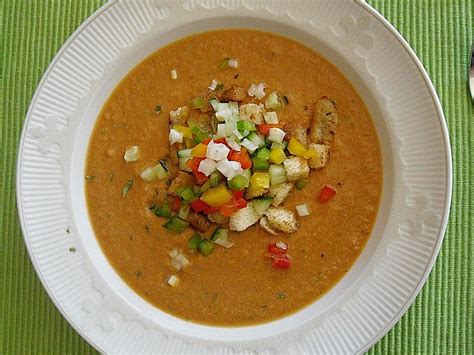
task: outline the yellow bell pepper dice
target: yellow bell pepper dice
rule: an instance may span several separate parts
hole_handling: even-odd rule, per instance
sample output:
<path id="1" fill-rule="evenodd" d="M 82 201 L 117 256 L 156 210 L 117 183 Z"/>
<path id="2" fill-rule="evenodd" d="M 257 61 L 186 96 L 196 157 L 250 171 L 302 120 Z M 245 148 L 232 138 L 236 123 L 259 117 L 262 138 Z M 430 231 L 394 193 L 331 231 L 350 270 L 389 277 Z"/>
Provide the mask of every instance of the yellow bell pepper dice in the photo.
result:
<path id="1" fill-rule="evenodd" d="M 260 173 L 254 173 L 250 179 L 250 183 L 253 189 L 268 188 L 270 187 L 270 177 L 268 173 L 262 173 L 258 172 Z"/>
<path id="2" fill-rule="evenodd" d="M 225 204 L 232 199 L 232 195 L 227 188 L 225 184 L 221 184 L 214 188 L 211 188 L 205 192 L 204 191 L 203 195 L 199 198 L 213 208 L 219 208 Z"/>
<path id="3" fill-rule="evenodd" d="M 276 149 L 271 149 L 269 159 L 271 163 L 276 164 L 281 164 L 286 158 L 286 156 L 283 149 L 281 148 L 274 148 Z"/>
<path id="4" fill-rule="evenodd" d="M 304 145 L 296 139 L 297 138 L 292 137 L 289 142 L 288 145 L 288 151 L 292 154 L 296 156 L 303 156 L 306 151 L 306 149 Z"/>
<path id="5" fill-rule="evenodd" d="M 206 157 L 207 147 L 207 146 L 201 143 L 197 145 L 192 149 L 191 154 L 192 157 Z"/>
<path id="6" fill-rule="evenodd" d="M 172 127 L 179 132 L 182 133 L 184 138 L 188 138 L 192 139 L 193 138 L 193 134 L 191 128 L 189 127 L 184 126 L 180 125 L 176 125 Z"/>
<path id="7" fill-rule="evenodd" d="M 310 148 L 312 149 L 308 149 L 303 155 L 303 158 L 308 159 L 314 158 L 314 157 L 318 156 L 318 155 L 317 151 L 313 148 Z"/>

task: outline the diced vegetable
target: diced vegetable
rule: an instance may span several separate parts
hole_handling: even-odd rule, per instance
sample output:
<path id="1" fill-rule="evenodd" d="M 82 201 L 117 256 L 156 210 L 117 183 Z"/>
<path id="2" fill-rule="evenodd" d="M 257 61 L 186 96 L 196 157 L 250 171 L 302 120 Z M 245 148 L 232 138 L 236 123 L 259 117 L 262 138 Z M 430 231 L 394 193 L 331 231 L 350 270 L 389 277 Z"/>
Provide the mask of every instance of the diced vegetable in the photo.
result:
<path id="1" fill-rule="evenodd" d="M 199 244 L 203 239 L 202 235 L 198 233 L 195 233 L 189 240 L 187 244 L 187 247 L 190 249 L 195 250 L 197 249 Z"/>
<path id="2" fill-rule="evenodd" d="M 274 254 L 281 255 L 286 254 L 286 253 L 288 249 L 288 244 L 284 242 L 280 241 L 279 241 L 275 243 L 270 243 L 268 246 L 268 252 Z"/>
<path id="3" fill-rule="evenodd" d="M 227 65 L 232 68 L 237 68 L 239 64 L 237 59 L 229 58 L 227 62 Z"/>
<path id="4" fill-rule="evenodd" d="M 301 216 L 301 217 L 310 215 L 310 211 L 308 207 L 305 203 L 301 204 L 296 206 L 296 210 L 299 216 Z"/>
<path id="5" fill-rule="evenodd" d="M 208 88 L 213 91 L 215 90 L 218 84 L 218 81 L 214 79 L 214 81 L 213 79 L 209 87 Z"/>
<path id="6" fill-rule="evenodd" d="M 176 80 L 178 77 L 176 69 L 172 69 L 170 72 L 170 75 L 172 80 Z"/>
<path id="7" fill-rule="evenodd" d="M 240 163 L 235 161 L 230 161 L 227 159 L 223 159 L 218 162 L 216 166 L 217 170 L 223 174 L 228 180 L 230 180 L 236 176 L 242 174 L 243 170 Z"/>
<path id="8" fill-rule="evenodd" d="M 169 133 L 169 141 L 170 145 L 172 145 L 176 143 L 182 143 L 183 141 L 183 133 L 180 132 L 172 128 Z"/>
<path id="9" fill-rule="evenodd" d="M 178 150 L 177 154 L 178 158 L 183 158 L 192 156 L 191 155 L 192 149 L 181 149 L 183 150 Z"/>
<path id="10" fill-rule="evenodd" d="M 284 138 L 286 134 L 282 129 L 278 128 L 271 128 L 269 129 L 268 140 L 269 140 L 273 142 L 280 143 L 282 143 Z"/>
<path id="11" fill-rule="evenodd" d="M 251 132 L 247 137 L 247 139 L 258 147 L 264 145 L 264 139 L 263 139 L 258 135 L 254 132 Z"/>
<path id="12" fill-rule="evenodd" d="M 227 145 L 233 150 L 236 151 L 240 151 L 241 149 L 241 147 L 239 143 L 237 142 L 232 138 L 227 137 L 226 140 Z"/>
<path id="13" fill-rule="evenodd" d="M 271 149 L 269 159 L 271 163 L 277 164 L 281 164 L 286 158 L 286 156 L 283 149 L 281 148 L 277 148 L 275 149 Z"/>
<path id="14" fill-rule="evenodd" d="M 215 115 L 218 121 L 223 122 L 228 120 L 232 118 L 233 114 L 230 108 L 227 108 L 227 109 L 216 111 Z M 220 104 L 218 105 L 223 105 L 221 104 Z"/>
<path id="15" fill-rule="evenodd" d="M 240 162 L 242 169 L 248 169 L 252 167 L 252 162 L 248 153 L 246 149 L 244 148 L 245 149 L 241 149 L 241 151 L 234 151 L 230 153 L 229 160 Z"/>
<path id="16" fill-rule="evenodd" d="M 216 111 L 218 110 L 218 106 L 219 102 L 217 99 L 213 98 L 209 100 L 209 102 L 213 108 L 215 112 Z"/>
<path id="17" fill-rule="evenodd" d="M 246 176 L 242 175 L 237 175 L 239 176 L 236 176 L 228 182 L 228 185 L 230 189 L 235 190 L 241 190 L 249 186 L 249 180 Z"/>
<path id="18" fill-rule="evenodd" d="M 241 120 L 237 121 L 237 130 L 240 132 L 243 137 L 245 137 L 251 132 L 256 130 L 256 128 L 255 123 L 254 123 L 250 121 Z"/>
<path id="19" fill-rule="evenodd" d="M 300 142 L 294 137 L 292 137 L 289 142 L 288 145 L 288 151 L 292 154 L 298 156 L 303 156 L 306 152 L 307 150 L 304 145 Z"/>
<path id="20" fill-rule="evenodd" d="M 128 163 L 137 161 L 139 157 L 139 147 L 137 146 L 132 146 L 126 150 L 124 156 L 124 160 Z"/>
<path id="21" fill-rule="evenodd" d="M 206 157 L 207 148 L 208 148 L 207 146 L 201 143 L 200 143 L 190 150 L 190 156 L 195 157 Z M 178 152 L 178 157 L 179 155 L 179 150 Z"/>
<path id="22" fill-rule="evenodd" d="M 295 187 L 299 190 L 303 189 L 308 183 L 308 180 L 302 179 L 304 180 L 300 180 L 295 183 Z"/>
<path id="23" fill-rule="evenodd" d="M 290 267 L 291 265 L 291 259 L 288 255 L 284 254 L 282 255 L 272 255 L 271 259 L 272 261 L 271 263 L 274 268 L 281 269 L 286 269 Z"/>
<path id="24" fill-rule="evenodd" d="M 214 241 L 219 238 L 227 239 L 228 235 L 228 230 L 224 228 L 220 228 L 219 226 L 214 232 L 211 237 L 211 241 Z"/>
<path id="25" fill-rule="evenodd" d="M 219 245 L 225 248 L 231 248 L 234 244 L 234 243 L 227 239 L 219 238 L 217 238 L 214 242 L 214 243 Z"/>
<path id="26" fill-rule="evenodd" d="M 263 83 L 258 83 L 260 84 L 252 84 L 247 91 L 248 95 L 252 97 L 256 96 L 258 100 L 262 99 L 265 95 L 265 91 L 264 90 L 267 86 L 267 85 Z"/>
<path id="27" fill-rule="evenodd" d="M 191 203 L 190 205 L 193 210 L 197 212 L 202 212 L 210 208 L 210 206 L 200 199 L 197 199 L 192 202 Z"/>
<path id="28" fill-rule="evenodd" d="M 181 201 L 179 197 L 175 196 L 171 198 L 171 211 L 175 213 L 177 213 L 179 210 L 181 205 Z"/>
<path id="29" fill-rule="evenodd" d="M 270 207 L 273 200 L 273 198 L 271 197 L 260 197 L 262 198 L 257 198 L 252 200 L 253 202 L 253 206 L 255 210 L 259 215 L 263 215 L 268 208 Z"/>
<path id="30" fill-rule="evenodd" d="M 199 242 L 198 247 L 199 252 L 203 255 L 206 256 L 210 255 L 213 251 L 214 249 L 214 245 L 211 241 L 204 239 Z"/>
<path id="31" fill-rule="evenodd" d="M 198 171 L 202 173 L 206 176 L 208 176 L 216 170 L 217 164 L 213 159 L 207 158 L 200 162 L 198 169 Z"/>
<path id="32" fill-rule="evenodd" d="M 180 281 L 179 277 L 175 275 L 170 275 L 167 281 L 168 285 L 170 285 L 172 287 L 177 287 L 179 285 Z"/>
<path id="33" fill-rule="evenodd" d="M 280 148 L 284 150 L 287 148 L 287 142 L 283 141 L 282 143 L 278 143 L 272 142 L 271 143 L 270 149 L 275 149 Z"/>
<path id="34" fill-rule="evenodd" d="M 202 108 L 206 105 L 206 101 L 201 97 L 198 96 L 191 100 L 190 105 L 191 108 L 193 109 L 197 109 Z"/>
<path id="35" fill-rule="evenodd" d="M 199 191 L 200 193 L 201 194 L 205 192 L 209 189 L 218 185 L 220 180 L 220 176 L 219 172 L 214 172 L 209 176 L 209 180 L 201 186 Z"/>
<path id="36" fill-rule="evenodd" d="M 315 148 L 311 148 L 307 150 L 303 153 L 303 158 L 308 159 L 310 159 L 318 156 L 319 155 Z"/>
<path id="37" fill-rule="evenodd" d="M 265 101 L 265 105 L 266 109 L 278 110 L 284 107 L 286 102 L 284 100 L 279 92 L 275 91 L 271 92 Z"/>
<path id="38" fill-rule="evenodd" d="M 189 223 L 179 218 L 180 217 L 173 216 L 165 223 L 164 227 L 173 232 L 178 233 L 182 233 L 189 225 Z"/>
<path id="39" fill-rule="evenodd" d="M 258 158 L 265 161 L 269 159 L 270 157 L 270 150 L 268 148 L 264 147 L 263 147 L 261 148 L 260 148 L 257 154 L 257 158 Z"/>
<path id="40" fill-rule="evenodd" d="M 222 206 L 232 199 L 232 194 L 228 190 L 224 183 L 217 186 L 218 187 L 211 188 L 205 192 L 203 194 L 200 199 L 210 206 L 216 208 L 218 208 Z"/>
<path id="41" fill-rule="evenodd" d="M 192 188 L 188 186 L 180 190 L 178 194 L 183 200 L 184 202 L 189 203 L 196 199 L 195 193 L 194 192 Z"/>
<path id="42" fill-rule="evenodd" d="M 179 132 L 182 133 L 184 138 L 188 138 L 192 139 L 193 137 L 193 133 L 190 127 L 179 125 L 174 125 L 173 128 L 174 129 Z"/>
<path id="43" fill-rule="evenodd" d="M 267 124 L 278 124 L 279 122 L 278 116 L 276 112 L 272 111 L 268 112 L 263 113 L 264 119 Z"/>
<path id="44" fill-rule="evenodd" d="M 162 205 L 155 205 L 150 207 L 150 209 L 156 216 L 169 218 L 172 215 L 171 210 L 171 205 L 169 201 L 167 200 L 164 201 L 160 204 Z"/>
<path id="45" fill-rule="evenodd" d="M 161 163 L 160 163 L 152 167 L 149 167 L 144 170 L 140 173 L 141 178 L 145 181 L 147 182 L 151 182 L 157 179 L 161 180 L 165 180 L 169 178 L 169 174 L 166 170 Z"/>
<path id="46" fill-rule="evenodd" d="M 228 156 L 230 150 L 225 144 L 219 143 L 215 143 L 212 139 L 208 144 L 207 148 L 206 157 L 213 159 L 217 161 L 224 159 Z"/>
<path id="47" fill-rule="evenodd" d="M 286 172 L 285 168 L 281 165 L 277 165 L 273 164 L 274 165 L 270 165 L 269 169 L 270 181 L 271 186 L 275 186 L 285 182 L 287 181 Z"/>
<path id="48" fill-rule="evenodd" d="M 189 261 L 178 249 L 174 248 L 170 251 L 169 255 L 171 258 L 171 263 L 174 268 L 178 271 L 181 270 L 186 267 L 189 266 L 190 262 Z"/>
<path id="49" fill-rule="evenodd" d="M 257 150 L 259 146 L 256 144 L 255 144 L 248 139 L 246 138 L 244 138 L 241 143 L 241 145 L 247 149 L 248 151 L 252 153 L 256 150 Z"/>
<path id="50" fill-rule="evenodd" d="M 327 186 L 324 186 L 320 193 L 318 198 L 319 202 L 325 203 L 332 199 L 335 195 L 336 194 L 336 190 L 330 186 L 326 185 Z"/>
<path id="51" fill-rule="evenodd" d="M 281 126 L 282 125 L 272 124 L 260 124 L 257 126 L 257 130 L 261 132 L 264 135 L 269 135 L 270 129 L 273 128 L 280 128 Z"/>
<path id="52" fill-rule="evenodd" d="M 181 205 L 177 215 L 180 218 L 184 220 L 187 220 L 188 217 L 190 212 L 191 206 L 187 204 L 182 204 L 184 205 Z"/>
<path id="53" fill-rule="evenodd" d="M 252 175 L 250 182 L 251 186 L 255 189 L 264 188 L 269 188 L 270 184 L 270 178 L 268 173 L 257 172 Z"/>
<path id="54" fill-rule="evenodd" d="M 267 171 L 269 168 L 269 163 L 267 160 L 263 160 L 257 157 L 253 158 L 253 169 L 256 171 Z"/>
<path id="55" fill-rule="evenodd" d="M 180 171 L 181 170 L 189 172 L 192 172 L 192 170 L 187 164 L 188 161 L 191 160 L 191 157 L 186 157 L 184 158 L 178 158 L 179 164 Z"/>

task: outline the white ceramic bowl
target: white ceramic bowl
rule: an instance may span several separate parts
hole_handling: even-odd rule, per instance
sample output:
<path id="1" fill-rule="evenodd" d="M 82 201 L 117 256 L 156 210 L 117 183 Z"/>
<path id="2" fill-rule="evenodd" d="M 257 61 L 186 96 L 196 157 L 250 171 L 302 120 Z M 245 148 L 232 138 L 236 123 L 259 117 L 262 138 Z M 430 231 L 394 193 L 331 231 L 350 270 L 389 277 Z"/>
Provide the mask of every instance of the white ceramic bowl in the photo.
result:
<path id="1" fill-rule="evenodd" d="M 389 330 L 413 301 L 427 277 L 437 255 L 446 226 L 451 192 L 451 160 L 448 134 L 441 107 L 427 75 L 417 58 L 399 34 L 377 13 L 364 2 L 256 1 L 191 0 L 185 1 L 120 1 L 108 2 L 78 29 L 55 57 L 38 88 L 27 116 L 19 150 L 17 183 L 19 214 L 27 248 L 41 281 L 58 308 L 75 329 L 94 347 L 104 352 L 214 352 L 252 350 L 259 352 L 351 353 L 365 351 Z M 314 49 L 335 64 L 352 83 L 365 101 L 373 118 L 382 146 L 384 182 L 380 210 L 369 242 L 351 271 L 326 295 L 301 311 L 279 320 L 256 326 L 231 328 L 206 326 L 184 321 L 163 312 L 143 300 L 123 282 L 108 262 L 95 239 L 86 208 L 84 189 L 84 171 L 87 146 L 98 113 L 115 87 L 130 70 L 150 54 L 167 44 L 190 34 L 221 28 L 251 28 L 282 34 Z"/>

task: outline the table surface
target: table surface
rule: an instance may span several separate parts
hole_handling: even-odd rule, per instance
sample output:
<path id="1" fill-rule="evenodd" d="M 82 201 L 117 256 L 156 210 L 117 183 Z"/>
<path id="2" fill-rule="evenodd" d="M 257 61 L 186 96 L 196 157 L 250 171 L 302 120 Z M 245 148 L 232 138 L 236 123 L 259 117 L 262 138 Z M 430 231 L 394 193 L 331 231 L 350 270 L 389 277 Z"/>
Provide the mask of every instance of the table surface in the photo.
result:
<path id="1" fill-rule="evenodd" d="M 385 16 L 404 36 L 415 51 L 430 75 L 442 103 L 450 133 L 453 159 L 453 197 L 450 218 L 444 242 L 431 275 L 414 303 L 394 328 L 371 349 L 370 353 L 474 353 L 473 327 L 474 249 L 474 231 L 473 160 L 474 151 L 473 138 L 474 115 L 473 104 L 467 90 L 467 75 L 473 38 L 474 0 L 369 0 L 371 4 Z M 71 353 L 91 353 L 95 352 L 68 324 L 49 299 L 35 273 L 28 257 L 20 230 L 15 201 L 15 167 L 18 145 L 22 124 L 34 91 L 49 63 L 64 42 L 85 19 L 103 4 L 105 0 L 0 0 L 0 177 L 0 354 L 12 354 L 33 352 L 50 354 Z"/>

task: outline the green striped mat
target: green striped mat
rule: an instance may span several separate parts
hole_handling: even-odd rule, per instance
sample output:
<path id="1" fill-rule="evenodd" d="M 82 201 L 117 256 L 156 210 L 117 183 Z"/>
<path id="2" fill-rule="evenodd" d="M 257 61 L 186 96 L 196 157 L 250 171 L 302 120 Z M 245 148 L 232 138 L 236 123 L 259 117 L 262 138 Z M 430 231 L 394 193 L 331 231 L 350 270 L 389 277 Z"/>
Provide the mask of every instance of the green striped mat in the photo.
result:
<path id="1" fill-rule="evenodd" d="M 423 63 L 433 81 L 441 100 L 449 127 L 452 145 L 454 176 L 454 186 L 451 216 L 445 240 L 431 276 L 413 305 L 401 320 L 370 352 L 379 354 L 440 353 L 473 354 L 473 292 L 474 278 L 473 193 L 473 128 L 474 122 L 473 105 L 467 92 L 467 75 L 470 47 L 473 40 L 474 1 L 468 0 L 372 0 L 368 1 L 394 24 L 411 45 Z M 65 321 L 48 298 L 35 274 L 24 247 L 16 213 L 14 173 L 18 142 L 22 123 L 35 88 L 53 56 L 78 25 L 105 1 L 99 0 L 0 0 L 0 172 L 1 176 L 0 195 L 0 354 L 44 353 L 53 354 L 95 352 Z"/>

